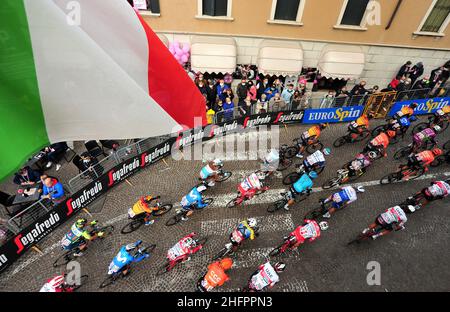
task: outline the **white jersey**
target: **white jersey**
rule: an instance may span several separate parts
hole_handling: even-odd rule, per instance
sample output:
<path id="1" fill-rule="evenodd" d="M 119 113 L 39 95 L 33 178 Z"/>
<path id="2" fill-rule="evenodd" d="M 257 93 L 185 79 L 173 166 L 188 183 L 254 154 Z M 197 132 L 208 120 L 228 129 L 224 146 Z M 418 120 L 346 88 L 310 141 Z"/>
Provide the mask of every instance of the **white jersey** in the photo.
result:
<path id="1" fill-rule="evenodd" d="M 318 163 L 324 163 L 325 161 L 325 157 L 323 153 L 319 150 L 318 150 L 306 158 L 307 163 L 312 166 Z"/>
<path id="2" fill-rule="evenodd" d="M 259 179 L 255 173 L 254 173 L 249 176 L 250 177 L 245 178 L 243 182 L 241 182 L 240 186 L 243 190 L 248 191 L 251 189 L 259 189 L 261 188 L 261 184 L 259 180 Z"/>
<path id="3" fill-rule="evenodd" d="M 349 204 L 357 200 L 357 193 L 353 187 L 349 186 L 346 186 L 342 188 L 340 192 L 335 193 L 332 198 L 334 202 L 338 203 L 345 202 Z"/>
<path id="4" fill-rule="evenodd" d="M 201 179 L 206 179 L 211 176 L 218 172 L 214 170 L 209 166 L 211 165 L 207 164 L 208 165 L 204 166 L 200 172 L 200 175 Z"/>
<path id="5" fill-rule="evenodd" d="M 171 260 L 173 260 L 179 257 L 183 256 L 187 254 L 186 249 L 187 251 L 187 247 L 185 246 L 184 245 L 184 239 L 183 239 L 173 246 L 168 252 L 168 258 Z"/>
<path id="6" fill-rule="evenodd" d="M 385 212 L 380 215 L 380 216 L 386 224 L 398 223 L 399 225 L 403 225 L 407 220 L 406 214 L 400 206 L 396 206 L 386 210 Z"/>
<path id="7" fill-rule="evenodd" d="M 279 277 L 275 270 L 270 263 L 271 262 L 266 263 L 260 267 L 258 274 L 254 275 L 251 279 L 251 284 L 253 288 L 259 291 L 262 290 L 268 286 L 272 286 L 279 282 Z"/>
<path id="8" fill-rule="evenodd" d="M 449 195 L 450 193 L 450 185 L 447 183 L 443 181 L 438 181 L 434 183 L 434 184 L 427 188 L 428 192 L 434 197 L 441 197 L 441 196 L 445 197 Z"/>

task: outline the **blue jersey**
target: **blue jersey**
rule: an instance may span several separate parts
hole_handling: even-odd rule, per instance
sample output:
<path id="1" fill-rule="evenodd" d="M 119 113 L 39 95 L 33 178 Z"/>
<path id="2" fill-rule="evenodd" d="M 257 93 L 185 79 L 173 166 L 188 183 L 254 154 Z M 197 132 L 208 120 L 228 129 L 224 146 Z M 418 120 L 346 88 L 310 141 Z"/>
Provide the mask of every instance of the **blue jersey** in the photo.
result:
<path id="1" fill-rule="evenodd" d="M 203 203 L 201 194 L 197 189 L 195 186 L 186 196 L 184 196 L 181 202 L 181 206 L 184 208 L 191 207 L 195 205 L 199 208 L 203 208 L 207 206 L 207 205 Z"/>
<path id="2" fill-rule="evenodd" d="M 110 275 L 118 272 L 126 266 L 134 262 L 139 262 L 149 255 L 144 254 L 136 258 L 129 253 L 126 249 L 126 246 L 122 246 L 119 252 L 110 264 L 108 274 Z"/>
<path id="3" fill-rule="evenodd" d="M 293 185 L 294 190 L 298 193 L 301 193 L 313 187 L 313 182 L 306 172 L 305 174 L 303 174 L 301 178 L 296 182 Z"/>
<path id="4" fill-rule="evenodd" d="M 237 228 L 237 229 L 242 235 L 244 239 L 248 239 L 252 236 L 252 232 L 242 223 L 240 223 Z"/>
<path id="5" fill-rule="evenodd" d="M 409 119 L 410 118 L 405 117 L 401 117 L 399 121 L 402 127 L 409 127 L 411 123 Z"/>

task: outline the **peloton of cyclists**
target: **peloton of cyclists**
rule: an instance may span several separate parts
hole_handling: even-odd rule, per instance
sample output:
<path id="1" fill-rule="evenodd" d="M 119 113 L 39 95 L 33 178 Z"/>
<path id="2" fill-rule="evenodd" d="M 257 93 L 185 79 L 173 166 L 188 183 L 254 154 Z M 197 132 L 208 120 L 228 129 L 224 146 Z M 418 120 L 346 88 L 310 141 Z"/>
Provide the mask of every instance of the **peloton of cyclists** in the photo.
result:
<path id="1" fill-rule="evenodd" d="M 71 227 L 69 231 L 64 236 L 60 243 L 62 248 L 65 250 L 74 250 L 73 256 L 78 257 L 82 256 L 84 251 L 87 247 L 87 241 L 91 241 L 99 237 L 103 236 L 103 232 L 99 232 L 94 235 L 90 234 L 86 226 L 88 222 L 86 219 L 82 218 L 76 221 Z M 93 226 L 97 224 L 96 219 L 88 225 Z"/>
<path id="2" fill-rule="evenodd" d="M 223 166 L 223 164 L 222 160 L 218 159 L 214 159 L 213 161 L 210 161 L 201 169 L 200 174 L 200 178 L 206 186 L 212 187 L 214 186 L 217 179 L 218 179 L 218 175 L 219 171 Z"/>
<path id="3" fill-rule="evenodd" d="M 331 195 L 323 201 L 324 205 L 332 201 L 331 206 L 323 215 L 324 218 L 330 218 L 333 213 L 346 207 L 357 200 L 357 193 L 362 193 L 366 191 L 362 186 L 358 186 L 356 189 L 351 186 L 344 186 L 340 191 L 335 193 Z"/>
<path id="4" fill-rule="evenodd" d="M 133 218 L 142 214 L 145 213 L 145 219 L 144 217 L 145 225 L 150 225 L 154 223 L 154 220 L 150 220 L 150 219 L 152 215 L 153 211 L 158 210 L 157 204 L 159 203 L 160 196 L 153 197 L 150 195 L 142 197 L 133 205 L 133 207 L 129 209 L 128 214 L 129 218 Z"/>
<path id="5" fill-rule="evenodd" d="M 317 143 L 323 129 L 324 130 L 327 126 L 327 124 L 320 124 L 318 125 L 312 126 L 311 128 L 301 134 L 300 139 L 301 139 L 300 146 L 300 150 L 296 157 L 301 158 L 303 158 L 303 152 L 306 147 L 313 144 Z"/>

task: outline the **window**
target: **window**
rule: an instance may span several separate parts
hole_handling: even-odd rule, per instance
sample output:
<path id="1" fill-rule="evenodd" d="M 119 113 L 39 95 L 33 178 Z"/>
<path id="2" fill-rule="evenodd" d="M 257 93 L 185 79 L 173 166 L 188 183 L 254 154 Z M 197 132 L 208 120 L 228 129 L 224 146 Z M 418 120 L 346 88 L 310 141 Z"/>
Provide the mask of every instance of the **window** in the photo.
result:
<path id="1" fill-rule="evenodd" d="M 443 35 L 443 32 L 448 25 L 450 20 L 450 0 L 433 0 L 432 4 L 426 15 L 419 28 L 419 34 L 429 33 L 432 34 L 438 34 Z"/>
<path id="2" fill-rule="evenodd" d="M 268 22 L 278 24 L 303 25 L 301 22 L 306 0 L 273 0 L 271 14 L 270 18 Z"/>
<path id="3" fill-rule="evenodd" d="M 198 13 L 196 18 L 205 19 L 213 19 L 230 20 L 234 20 L 231 16 L 232 0 L 198 0 Z"/>
<path id="4" fill-rule="evenodd" d="M 350 26 L 350 28 L 357 28 L 364 29 L 363 26 L 363 22 L 366 11 L 368 5 L 370 0 L 344 0 L 344 2 L 338 22 L 338 26 L 334 28 L 339 28 L 339 26 L 344 26 L 343 29 L 346 26 Z"/>
<path id="5" fill-rule="evenodd" d="M 151 13 L 151 14 L 158 15 L 160 14 L 160 9 L 159 0 L 127 0 L 130 4 L 132 6 L 136 8 L 141 11 L 147 11 Z"/>

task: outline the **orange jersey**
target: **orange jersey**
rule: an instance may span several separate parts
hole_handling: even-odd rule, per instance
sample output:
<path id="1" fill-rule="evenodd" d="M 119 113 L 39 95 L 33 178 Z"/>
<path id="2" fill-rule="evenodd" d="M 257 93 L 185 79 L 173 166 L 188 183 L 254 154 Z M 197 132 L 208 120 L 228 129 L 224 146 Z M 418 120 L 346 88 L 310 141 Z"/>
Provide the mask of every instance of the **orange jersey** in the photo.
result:
<path id="1" fill-rule="evenodd" d="M 386 149 L 390 142 L 389 137 L 386 133 L 383 132 L 381 133 L 371 141 L 371 144 L 374 146 L 379 146 L 381 145 Z"/>
<path id="2" fill-rule="evenodd" d="M 404 106 L 406 107 L 402 107 L 401 112 L 404 114 L 402 115 L 407 115 L 412 116 L 414 113 L 414 109 L 413 109 L 408 106 Z"/>
<path id="3" fill-rule="evenodd" d="M 321 134 L 321 130 L 319 126 L 315 126 L 311 127 L 308 131 L 308 133 L 309 137 L 316 136 L 318 138 L 320 135 Z"/>
<path id="4" fill-rule="evenodd" d="M 357 119 L 356 122 L 358 126 L 364 126 L 365 128 L 369 128 L 369 118 L 365 115 L 363 115 Z"/>
<path id="5" fill-rule="evenodd" d="M 433 162 L 435 158 L 435 157 L 432 151 L 427 150 L 417 154 L 416 155 L 417 160 L 421 161 L 425 166 L 426 166 Z"/>
<path id="6" fill-rule="evenodd" d="M 446 105 L 446 106 L 442 108 L 442 111 L 446 114 L 450 113 L 450 105 Z"/>
<path id="7" fill-rule="evenodd" d="M 208 266 L 208 271 L 202 283 L 202 285 L 205 289 L 210 290 L 218 286 L 222 286 L 225 282 L 229 280 L 229 278 L 226 274 L 221 266 L 219 261 L 213 263 Z"/>

